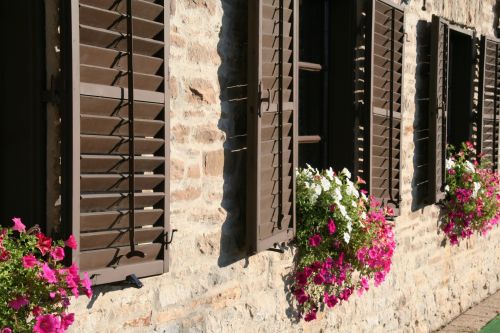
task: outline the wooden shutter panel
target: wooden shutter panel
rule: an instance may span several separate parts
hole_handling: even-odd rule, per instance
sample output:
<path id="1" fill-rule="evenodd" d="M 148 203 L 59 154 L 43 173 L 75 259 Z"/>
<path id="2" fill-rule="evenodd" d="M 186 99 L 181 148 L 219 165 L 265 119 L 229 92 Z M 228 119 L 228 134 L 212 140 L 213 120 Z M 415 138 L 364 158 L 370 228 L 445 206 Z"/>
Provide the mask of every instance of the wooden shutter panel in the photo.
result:
<path id="1" fill-rule="evenodd" d="M 429 179 L 430 183 L 429 190 L 430 202 L 437 202 L 444 198 L 444 188 L 446 173 L 446 168 L 445 168 L 447 135 L 448 87 L 449 47 L 449 24 L 437 16 L 433 16 L 432 22 L 431 41 L 431 59 L 430 82 L 430 96 L 429 133 L 430 137 L 429 158 Z"/>
<path id="2" fill-rule="evenodd" d="M 369 153 L 365 155 L 366 168 L 369 172 L 368 179 L 369 193 L 377 198 L 390 207 L 398 209 L 400 200 L 401 150 L 402 91 L 403 79 L 404 37 L 404 10 L 400 7 L 389 2 L 378 0 L 372 0 L 370 9 L 371 25 L 371 33 L 368 40 L 368 46 L 370 63 L 368 67 L 369 74 L 366 86 L 369 110 L 369 131 L 364 135 L 368 135 Z"/>
<path id="3" fill-rule="evenodd" d="M 499 99 L 500 95 L 500 67 L 500 41 L 483 36 L 481 40 L 481 56 L 480 75 L 479 120 L 479 149 L 488 160 L 492 162 L 492 169 L 498 170 L 499 131 L 500 109 Z"/>
<path id="4" fill-rule="evenodd" d="M 250 253 L 265 250 L 292 238 L 295 233 L 295 171 L 297 164 L 297 71 L 298 41 L 297 37 L 298 0 L 249 0 L 249 51 L 247 141 L 248 146 L 247 157 L 247 237 Z"/>
<path id="5" fill-rule="evenodd" d="M 79 241 L 79 248 L 73 252 L 72 259 L 84 271 L 88 271 L 95 284 L 99 284 L 123 280 L 132 273 L 139 277 L 160 274 L 168 270 L 167 235 L 169 231 L 169 143 L 169 108 L 168 73 L 169 4 L 139 0 L 65 0 L 62 17 L 67 20 L 63 32 L 64 71 L 68 76 L 66 87 L 67 92 L 63 122 L 65 134 L 62 139 L 67 143 L 63 161 L 63 182 L 66 186 L 63 198 L 64 220 L 72 225 L 71 231 Z"/>

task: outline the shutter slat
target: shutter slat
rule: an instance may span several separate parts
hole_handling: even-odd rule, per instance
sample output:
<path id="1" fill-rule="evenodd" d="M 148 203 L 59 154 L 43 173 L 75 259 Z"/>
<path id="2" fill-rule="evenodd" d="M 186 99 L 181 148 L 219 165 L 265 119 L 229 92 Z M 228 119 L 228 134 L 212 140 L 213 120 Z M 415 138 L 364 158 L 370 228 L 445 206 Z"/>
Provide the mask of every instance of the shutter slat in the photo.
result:
<path id="1" fill-rule="evenodd" d="M 113 247 L 104 249 L 85 251 L 81 254 L 80 269 L 83 271 L 88 271 L 104 267 L 114 267 L 118 265 L 123 266 L 139 263 L 149 262 L 160 259 L 160 257 L 162 250 L 162 245 L 158 243 L 153 243 L 149 244 L 144 244 L 136 246 L 135 250 L 139 253 L 135 256 L 128 256 L 131 251 L 131 247 L 127 246 L 123 247 Z"/>
<path id="2" fill-rule="evenodd" d="M 81 212 L 91 212 L 109 210 L 128 209 L 129 205 L 127 192 L 120 194 L 81 194 Z M 166 197 L 163 193 L 156 192 L 152 193 L 135 193 L 135 208 L 140 208 L 151 207 L 157 204 Z"/>
<path id="3" fill-rule="evenodd" d="M 113 136 L 124 136 L 128 135 L 129 129 L 129 122 L 128 118 L 81 115 L 81 130 L 82 134 L 108 135 Z M 141 137 L 155 137 L 164 126 L 164 122 L 156 120 L 134 120 L 134 135 Z"/>
<path id="4" fill-rule="evenodd" d="M 128 154 L 129 150 L 128 145 L 129 141 L 128 137 L 107 136 L 89 135 L 81 135 L 81 150 L 82 154 Z M 148 154 L 155 154 L 159 149 L 163 147 L 164 141 L 163 139 L 143 138 L 135 138 L 135 155 Z"/>
<path id="5" fill-rule="evenodd" d="M 129 227 L 129 217 L 128 210 L 122 211 L 113 211 L 97 212 L 81 213 L 81 228 L 82 232 L 102 230 L 123 229 Z M 146 210 L 135 210 L 135 222 L 137 227 L 141 227 L 151 225 L 156 225 L 162 216 L 164 211 L 160 209 L 150 209 Z"/>
<path id="6" fill-rule="evenodd" d="M 126 245 L 129 241 L 129 233 L 127 229 L 123 230 L 116 230 L 101 232 L 93 232 L 81 234 L 81 242 L 80 246 L 82 251 L 89 250 L 102 249 L 106 248 Z M 135 231 L 136 244 L 153 242 L 163 234 L 163 227 L 154 227 L 152 228 L 137 228 Z"/>
<path id="7" fill-rule="evenodd" d="M 81 155 L 81 173 L 124 173 L 128 171 L 128 156 L 93 155 Z M 163 157 L 147 156 L 136 156 L 134 162 L 136 172 L 152 172 L 163 165 L 165 161 Z"/>
<path id="8" fill-rule="evenodd" d="M 163 18 L 159 15 L 163 13 L 163 6 L 157 4 L 153 2 L 144 1 L 140 0 L 132 0 L 132 8 L 133 16 L 149 20 L 159 19 L 159 21 L 163 21 Z M 118 13 L 126 15 L 127 11 L 126 4 L 126 0 L 122 0 L 118 1 L 114 0 L 81 0 L 80 3 L 83 4 L 103 9 L 116 11 Z"/>
<path id="9" fill-rule="evenodd" d="M 81 64 L 107 68 L 111 68 L 119 70 L 127 71 L 128 65 L 127 66 L 128 57 L 126 53 L 110 49 L 86 45 L 81 45 L 80 50 Z M 147 56 L 139 55 L 135 54 L 133 57 L 134 72 L 144 74 L 151 74 L 149 75 L 157 74 L 163 64 L 163 59 Z"/>
<path id="10" fill-rule="evenodd" d="M 120 192 L 127 191 L 129 187 L 128 179 L 128 175 L 81 175 L 81 192 Z M 163 175 L 135 175 L 135 190 L 139 191 L 142 190 L 152 190 L 162 183 L 165 179 Z"/>

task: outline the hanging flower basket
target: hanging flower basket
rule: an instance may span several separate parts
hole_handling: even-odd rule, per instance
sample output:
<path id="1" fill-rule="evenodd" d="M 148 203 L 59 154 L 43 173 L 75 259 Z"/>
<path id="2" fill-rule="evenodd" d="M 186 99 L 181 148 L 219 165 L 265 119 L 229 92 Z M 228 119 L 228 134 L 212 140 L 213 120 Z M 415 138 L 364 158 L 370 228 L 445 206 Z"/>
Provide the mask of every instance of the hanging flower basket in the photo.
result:
<path id="1" fill-rule="evenodd" d="M 67 268 L 62 265 L 65 255 L 65 247 L 75 249 L 77 245 L 74 237 L 70 236 L 66 242 L 60 241 L 56 242 L 39 231 L 37 227 L 27 231 L 20 218 L 13 218 L 13 227 L 6 229 L 0 229 L 0 333 L 25 332 L 50 333 L 57 332 L 65 332 L 74 320 L 74 314 L 67 312 L 70 302 L 70 296 L 78 297 L 82 293 L 88 297 L 92 297 L 91 283 L 86 273 L 80 278 L 78 267 L 74 264 Z"/>
<path id="2" fill-rule="evenodd" d="M 445 198 L 441 203 L 444 208 L 443 218 L 441 222 L 441 228 L 452 245 L 458 245 L 461 240 L 468 239 L 475 233 L 485 236 L 499 222 L 500 214 L 500 191 L 498 174 L 491 170 L 489 161 L 483 158 L 478 162 L 476 151 L 471 143 L 467 142 L 457 151 L 452 145 L 448 149 L 448 157 L 446 161 L 446 174 Z"/>
<path id="3" fill-rule="evenodd" d="M 297 212 L 298 216 L 297 235 L 298 258 L 293 289 L 301 315 L 307 322 L 316 319 L 316 313 L 326 307 L 330 308 L 347 301 L 356 290 L 360 295 L 370 287 L 370 281 L 374 280 L 374 285 L 379 286 L 385 279 L 391 267 L 391 262 L 395 247 L 393 224 L 385 218 L 391 211 L 382 208 L 380 203 L 366 195 L 359 187 L 365 182 L 360 178 L 355 182 L 351 181 L 351 173 L 345 169 L 337 175 L 330 169 L 321 172 L 308 166 L 308 168 L 297 171 Z"/>

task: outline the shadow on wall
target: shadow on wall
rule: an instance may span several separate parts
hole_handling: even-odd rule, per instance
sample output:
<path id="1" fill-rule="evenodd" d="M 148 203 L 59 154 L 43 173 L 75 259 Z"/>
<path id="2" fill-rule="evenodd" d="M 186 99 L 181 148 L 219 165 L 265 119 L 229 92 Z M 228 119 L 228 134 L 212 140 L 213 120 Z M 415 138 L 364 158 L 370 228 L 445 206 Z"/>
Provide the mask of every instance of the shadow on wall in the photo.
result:
<path id="1" fill-rule="evenodd" d="M 496 2 L 493 8 L 494 15 L 493 26 L 494 35 L 498 38 L 500 37 L 500 0 L 496 0 Z"/>
<path id="2" fill-rule="evenodd" d="M 428 204 L 429 178 L 428 164 L 429 142 L 429 104 L 430 54 L 431 47 L 430 42 L 430 23 L 421 19 L 417 24 L 416 33 L 416 48 L 417 53 L 415 75 L 415 116 L 413 126 L 413 132 L 414 152 L 413 156 L 414 173 L 412 181 L 412 197 L 411 210 L 416 211 L 423 208 Z"/>
<path id="3" fill-rule="evenodd" d="M 224 144 L 223 195 L 221 206 L 227 211 L 227 217 L 222 226 L 220 244 L 220 253 L 217 264 L 221 267 L 227 266 L 242 259 L 246 259 L 248 264 L 247 253 L 245 245 L 245 229 L 246 157 L 246 119 L 247 67 L 247 0 L 221 0 L 223 12 L 221 30 L 219 35 L 218 52 L 221 59 L 221 64 L 218 70 L 218 76 L 220 91 L 221 115 L 217 127 L 226 134 L 226 140 Z"/>

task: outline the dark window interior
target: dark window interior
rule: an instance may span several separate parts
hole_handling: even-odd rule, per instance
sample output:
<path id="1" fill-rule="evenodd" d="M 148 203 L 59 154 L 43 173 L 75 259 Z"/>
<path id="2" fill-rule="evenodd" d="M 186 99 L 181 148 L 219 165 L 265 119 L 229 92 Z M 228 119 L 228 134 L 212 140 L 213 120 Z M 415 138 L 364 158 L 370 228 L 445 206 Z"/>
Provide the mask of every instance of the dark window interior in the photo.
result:
<path id="1" fill-rule="evenodd" d="M 352 170 L 354 165 L 354 124 L 355 120 L 353 87 L 354 75 L 354 29 L 356 1 L 303 0 L 300 7 L 300 24 L 299 103 L 299 166 L 303 168 L 307 164 L 320 169 L 331 167 L 337 170 L 347 167 Z"/>
<path id="2" fill-rule="evenodd" d="M 471 136 L 472 104 L 472 66 L 473 62 L 472 53 L 472 41 L 471 37 L 463 33 L 450 29 L 450 46 L 449 63 L 448 102 L 448 143 L 457 147 L 463 142 L 470 140 Z"/>
<path id="3" fill-rule="evenodd" d="M 45 217 L 45 183 L 46 179 L 45 168 L 45 117 L 46 113 L 42 98 L 45 80 L 44 14 L 43 1 L 24 0 L 0 1 L 0 28 L 3 47 L 0 53 L 0 89 L 1 93 L 0 106 L 0 224 L 10 226 L 12 216 L 21 217 L 27 226 L 38 224 L 44 227 Z"/>

